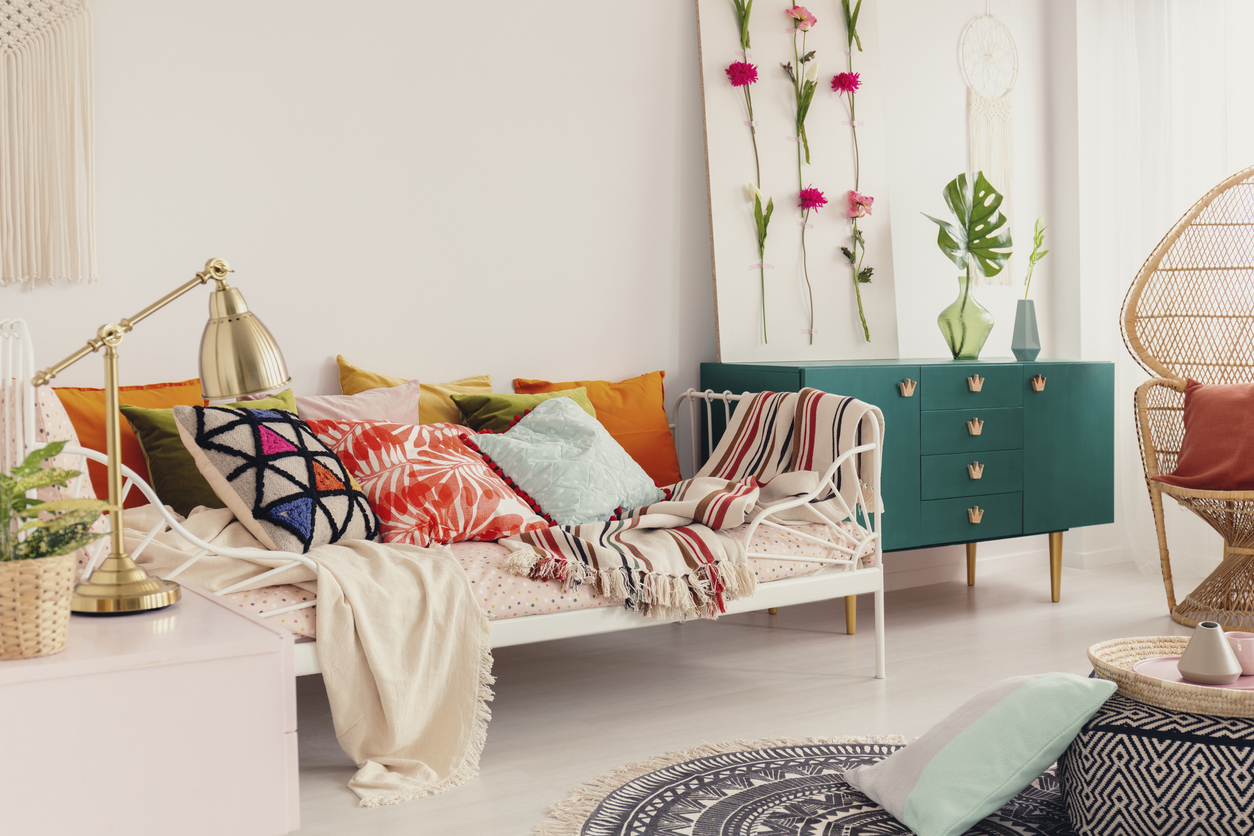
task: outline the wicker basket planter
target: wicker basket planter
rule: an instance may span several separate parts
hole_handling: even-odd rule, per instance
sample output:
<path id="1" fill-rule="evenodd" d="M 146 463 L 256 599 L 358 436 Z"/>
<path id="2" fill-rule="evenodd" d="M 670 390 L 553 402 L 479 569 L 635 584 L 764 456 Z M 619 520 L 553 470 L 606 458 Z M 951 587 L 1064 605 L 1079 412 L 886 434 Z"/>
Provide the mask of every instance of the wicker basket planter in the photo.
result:
<path id="1" fill-rule="evenodd" d="M 28 560 L 0 561 L 0 660 L 18 659 L 54 654 L 64 649 L 69 626 L 70 608 L 77 559 L 75 553 Z"/>

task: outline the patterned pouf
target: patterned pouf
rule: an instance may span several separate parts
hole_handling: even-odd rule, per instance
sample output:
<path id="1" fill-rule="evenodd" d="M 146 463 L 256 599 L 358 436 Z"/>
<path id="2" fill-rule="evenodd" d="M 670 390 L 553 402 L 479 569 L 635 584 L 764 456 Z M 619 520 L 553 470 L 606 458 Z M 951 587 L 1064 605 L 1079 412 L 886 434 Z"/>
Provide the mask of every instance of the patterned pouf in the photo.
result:
<path id="1" fill-rule="evenodd" d="M 1059 760 L 1058 771 L 1070 824 L 1080 836 L 1211 836 L 1251 836 L 1254 832 L 1254 719 L 1188 714 L 1143 704 L 1117 693 L 1098 711 Z"/>
<path id="2" fill-rule="evenodd" d="M 555 806 L 538 832 L 544 836 L 910 836 L 911 831 L 840 777 L 844 771 L 881 760 L 901 747 L 902 738 L 841 738 L 839 742 L 745 741 L 671 753 L 645 763 L 631 765 L 577 788 L 570 799 Z M 1064 812 L 1058 781 L 1052 768 L 1017 797 L 967 832 L 981 836 L 1074 836 Z"/>

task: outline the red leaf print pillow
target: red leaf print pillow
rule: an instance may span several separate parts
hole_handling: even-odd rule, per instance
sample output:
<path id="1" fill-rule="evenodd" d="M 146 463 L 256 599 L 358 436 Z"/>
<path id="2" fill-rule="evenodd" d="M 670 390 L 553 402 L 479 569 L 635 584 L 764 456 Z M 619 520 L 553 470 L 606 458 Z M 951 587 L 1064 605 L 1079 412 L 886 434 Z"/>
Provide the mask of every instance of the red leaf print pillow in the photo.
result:
<path id="1" fill-rule="evenodd" d="M 548 526 L 460 438 L 465 429 L 449 422 L 416 426 L 374 421 L 346 421 L 327 420 L 307 422 L 319 438 L 337 454 L 360 486 L 381 522 L 382 541 L 422 546 L 471 540 L 492 541 Z"/>

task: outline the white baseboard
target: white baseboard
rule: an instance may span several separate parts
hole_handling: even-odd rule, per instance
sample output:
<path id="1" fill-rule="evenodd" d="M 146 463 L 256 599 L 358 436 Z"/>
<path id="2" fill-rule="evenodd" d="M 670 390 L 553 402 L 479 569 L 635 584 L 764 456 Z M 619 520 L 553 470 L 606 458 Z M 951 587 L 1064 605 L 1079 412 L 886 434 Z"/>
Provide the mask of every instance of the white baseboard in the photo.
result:
<path id="1" fill-rule="evenodd" d="M 1112 547 L 1088 551 L 1069 551 L 1064 544 L 1063 563 L 1065 567 L 1085 569 L 1093 569 L 1125 562 L 1132 562 L 1131 550 L 1121 547 Z"/>

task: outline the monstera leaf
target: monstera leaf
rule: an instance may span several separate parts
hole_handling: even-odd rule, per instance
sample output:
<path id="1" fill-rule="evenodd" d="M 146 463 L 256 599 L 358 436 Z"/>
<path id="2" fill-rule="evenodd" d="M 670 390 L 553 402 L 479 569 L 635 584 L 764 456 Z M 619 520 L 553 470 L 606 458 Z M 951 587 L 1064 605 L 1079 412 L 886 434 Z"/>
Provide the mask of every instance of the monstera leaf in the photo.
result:
<path id="1" fill-rule="evenodd" d="M 945 201 L 958 221 L 957 225 L 923 214 L 940 226 L 937 242 L 942 251 L 960 269 L 968 270 L 973 258 L 984 276 L 994 276 L 1002 270 L 1011 254 L 1012 240 L 1006 217 L 999 212 L 1004 198 L 994 189 L 981 172 L 977 172 L 973 183 L 967 174 L 960 175 L 948 184 L 944 192 Z"/>

